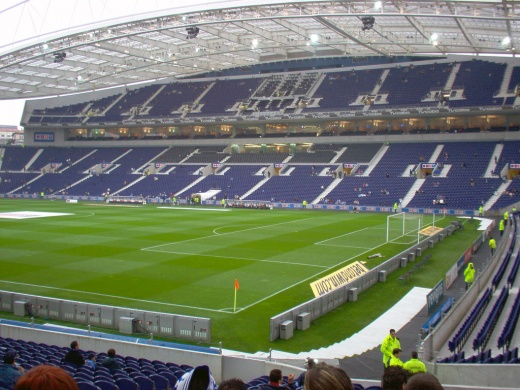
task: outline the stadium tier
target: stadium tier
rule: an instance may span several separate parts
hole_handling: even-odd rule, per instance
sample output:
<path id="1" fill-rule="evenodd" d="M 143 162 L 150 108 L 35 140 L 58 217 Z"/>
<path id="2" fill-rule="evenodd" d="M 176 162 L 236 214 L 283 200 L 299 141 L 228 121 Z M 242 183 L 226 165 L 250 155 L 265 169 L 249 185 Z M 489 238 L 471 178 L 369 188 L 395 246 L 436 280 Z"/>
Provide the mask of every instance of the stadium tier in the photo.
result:
<path id="1" fill-rule="evenodd" d="M 438 142 L 378 144 L 322 144 L 310 145 L 295 152 L 261 153 L 257 149 L 228 152 L 224 146 L 154 147 L 62 148 L 6 147 L 0 168 L 1 188 L 3 195 L 37 195 L 102 196 L 107 192 L 114 195 L 170 198 L 174 195 L 184 198 L 196 192 L 211 194 L 210 198 L 223 199 L 265 200 L 286 203 L 299 203 L 304 200 L 313 204 L 329 204 L 391 207 L 396 201 L 405 207 L 435 209 L 476 210 L 482 205 L 487 210 L 499 209 L 515 203 L 520 195 L 515 160 L 519 142 L 505 143 L 488 141 L 484 142 Z"/>
<path id="2" fill-rule="evenodd" d="M 514 104 L 519 75 L 518 67 L 507 68 L 505 64 L 479 60 L 435 63 L 390 64 L 372 69 L 356 69 L 311 71 L 249 77 L 238 77 L 227 79 L 180 81 L 154 84 L 134 89 L 127 89 L 119 94 L 100 98 L 87 102 L 42 109 L 35 109 L 28 113 L 27 124 L 36 126 L 63 125 L 69 124 L 76 126 L 109 123 L 130 124 L 141 121 L 182 119 L 186 123 L 206 117 L 260 117 L 274 115 L 311 114 L 333 111 L 376 111 L 387 109 L 420 107 L 427 109 L 473 107 L 498 107 Z M 225 137 L 230 135 L 218 130 L 211 137 Z M 389 133 L 389 129 L 374 129 L 375 134 Z M 91 138 L 77 134 L 69 139 L 76 140 Z M 161 138 L 177 137 L 181 135 L 165 134 L 160 134 Z M 210 136 L 191 134 L 192 138 Z M 131 136 L 118 134 L 118 138 L 126 138 Z M 392 133 L 398 134 L 400 129 L 393 129 Z M 238 131 L 233 137 L 241 136 Z M 370 127 L 361 132 L 371 131 Z"/>

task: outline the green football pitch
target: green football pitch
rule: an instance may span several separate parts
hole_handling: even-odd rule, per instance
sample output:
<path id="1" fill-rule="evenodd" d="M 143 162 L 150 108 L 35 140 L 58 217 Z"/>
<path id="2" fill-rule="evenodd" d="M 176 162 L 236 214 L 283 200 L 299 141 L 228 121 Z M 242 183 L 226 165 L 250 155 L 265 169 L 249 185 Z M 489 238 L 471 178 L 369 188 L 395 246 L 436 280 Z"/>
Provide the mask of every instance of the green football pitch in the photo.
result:
<path id="1" fill-rule="evenodd" d="M 212 318 L 212 341 L 223 341 L 224 347 L 248 351 L 268 348 L 269 318 L 313 297 L 309 283 L 356 260 L 364 261 L 368 269 L 382 262 L 385 258 L 366 259 L 369 254 L 380 253 L 387 258 L 405 249 L 418 239 L 416 232 L 387 244 L 387 215 L 307 210 L 259 210 L 198 207 L 185 207 L 118 205 L 83 203 L 71 204 L 58 201 L 4 200 L 0 201 L 0 289 L 37 295 L 139 309 Z M 435 221 L 438 226 L 449 224 L 450 217 Z M 235 279 L 240 283 L 235 307 Z M 286 345 L 290 349 L 302 348 L 298 344 L 293 342 Z M 422 221 L 423 225 L 431 224 L 431 216 Z M 317 322 L 327 321 L 325 316 Z"/>

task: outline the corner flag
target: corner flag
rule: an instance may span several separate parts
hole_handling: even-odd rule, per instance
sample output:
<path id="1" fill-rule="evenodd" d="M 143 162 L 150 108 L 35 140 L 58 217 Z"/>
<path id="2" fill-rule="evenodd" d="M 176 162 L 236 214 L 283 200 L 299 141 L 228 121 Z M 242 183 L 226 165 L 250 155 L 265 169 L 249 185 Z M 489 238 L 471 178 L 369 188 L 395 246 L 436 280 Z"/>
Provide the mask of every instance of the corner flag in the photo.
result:
<path id="1" fill-rule="evenodd" d="M 239 283 L 237 278 L 235 278 L 235 283 L 234 288 L 235 286 L 234 303 L 234 312 L 236 312 L 236 308 L 237 294 L 237 290 L 240 288 Z"/>

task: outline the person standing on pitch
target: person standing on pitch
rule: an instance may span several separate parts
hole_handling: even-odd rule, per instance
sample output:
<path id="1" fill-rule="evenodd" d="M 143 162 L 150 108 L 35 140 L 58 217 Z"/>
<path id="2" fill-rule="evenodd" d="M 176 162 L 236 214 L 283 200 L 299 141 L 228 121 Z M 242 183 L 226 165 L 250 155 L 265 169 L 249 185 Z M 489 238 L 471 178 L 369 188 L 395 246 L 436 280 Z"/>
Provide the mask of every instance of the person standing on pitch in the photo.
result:
<path id="1" fill-rule="evenodd" d="M 389 333 L 382 342 L 380 349 L 383 355 L 383 361 L 385 370 L 389 365 L 390 360 L 393 358 L 393 353 L 394 349 L 400 349 L 400 342 L 396 335 L 395 329 L 390 329 Z"/>

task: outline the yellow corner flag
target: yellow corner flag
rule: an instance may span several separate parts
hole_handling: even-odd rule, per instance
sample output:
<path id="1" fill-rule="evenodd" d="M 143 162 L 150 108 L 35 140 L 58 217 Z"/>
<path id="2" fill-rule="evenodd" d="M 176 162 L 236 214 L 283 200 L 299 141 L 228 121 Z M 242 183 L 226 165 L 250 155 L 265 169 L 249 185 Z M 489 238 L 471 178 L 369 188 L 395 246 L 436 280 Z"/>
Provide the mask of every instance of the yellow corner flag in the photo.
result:
<path id="1" fill-rule="evenodd" d="M 236 312 L 237 293 L 237 290 L 240 288 L 239 283 L 237 278 L 235 278 L 234 291 L 235 289 L 234 302 L 234 312 Z"/>

